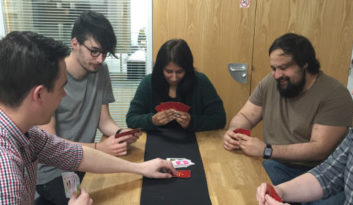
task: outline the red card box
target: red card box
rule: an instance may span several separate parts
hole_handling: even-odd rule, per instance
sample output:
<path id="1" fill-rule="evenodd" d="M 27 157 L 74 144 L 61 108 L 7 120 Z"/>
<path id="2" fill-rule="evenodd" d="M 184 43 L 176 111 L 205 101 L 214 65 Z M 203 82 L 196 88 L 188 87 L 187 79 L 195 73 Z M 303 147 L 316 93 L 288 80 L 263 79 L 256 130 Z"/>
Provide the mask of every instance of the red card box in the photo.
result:
<path id="1" fill-rule="evenodd" d="M 190 178 L 191 176 L 191 170 L 177 170 L 177 174 L 173 177 L 182 178 Z"/>

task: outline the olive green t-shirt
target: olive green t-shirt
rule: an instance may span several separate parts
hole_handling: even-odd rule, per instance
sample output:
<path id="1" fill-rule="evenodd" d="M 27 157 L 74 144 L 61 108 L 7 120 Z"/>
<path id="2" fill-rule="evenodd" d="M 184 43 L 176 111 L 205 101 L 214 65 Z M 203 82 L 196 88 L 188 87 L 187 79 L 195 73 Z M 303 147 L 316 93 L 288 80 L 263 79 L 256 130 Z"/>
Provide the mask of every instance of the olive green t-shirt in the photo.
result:
<path id="1" fill-rule="evenodd" d="M 353 107 L 353 101 L 346 87 L 331 77 L 321 71 L 312 87 L 294 98 L 285 98 L 281 97 L 277 88 L 277 83 L 270 73 L 258 85 L 250 97 L 249 100 L 254 104 L 262 107 L 263 135 L 265 143 L 285 145 L 288 144 L 302 143 L 310 141 L 313 124 L 337 126 L 346 126 L 348 127 L 352 125 Z M 321 162 L 317 161 L 298 162 L 289 162 L 287 163 L 310 166 L 314 166 Z"/>

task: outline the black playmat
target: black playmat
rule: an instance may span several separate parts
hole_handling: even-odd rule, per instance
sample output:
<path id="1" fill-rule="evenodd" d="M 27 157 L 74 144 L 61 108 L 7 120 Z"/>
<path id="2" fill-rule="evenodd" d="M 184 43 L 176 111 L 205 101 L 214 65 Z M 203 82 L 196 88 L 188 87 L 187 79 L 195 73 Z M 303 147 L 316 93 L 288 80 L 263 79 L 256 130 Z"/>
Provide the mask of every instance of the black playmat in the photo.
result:
<path id="1" fill-rule="evenodd" d="M 193 132 L 189 132 L 182 129 L 160 129 L 156 131 L 151 131 L 147 133 L 147 137 L 145 151 L 145 161 L 159 157 L 163 159 L 170 158 L 187 158 L 196 164 L 185 168 L 180 168 L 177 170 L 191 170 L 191 178 L 185 179 L 181 178 L 161 179 L 153 179 L 143 178 L 140 204 L 143 205 L 192 205 L 199 204 L 206 205 L 211 204 L 208 192 L 207 184 L 203 166 L 195 134 Z"/>

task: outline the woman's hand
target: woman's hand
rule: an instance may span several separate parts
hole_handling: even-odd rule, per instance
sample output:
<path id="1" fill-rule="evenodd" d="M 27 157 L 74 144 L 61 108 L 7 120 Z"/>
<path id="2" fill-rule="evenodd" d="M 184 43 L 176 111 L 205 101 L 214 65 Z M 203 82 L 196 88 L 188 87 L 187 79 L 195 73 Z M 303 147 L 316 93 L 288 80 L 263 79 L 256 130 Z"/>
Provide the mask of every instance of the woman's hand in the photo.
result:
<path id="1" fill-rule="evenodd" d="M 189 113 L 187 112 L 178 111 L 174 110 L 176 117 L 176 121 L 182 126 L 180 127 L 187 128 L 189 126 L 191 119 L 191 117 Z"/>
<path id="2" fill-rule="evenodd" d="M 161 126 L 167 124 L 173 120 L 176 119 L 176 115 L 174 110 L 170 109 L 168 110 L 161 111 L 152 116 L 152 123 L 156 126 Z"/>

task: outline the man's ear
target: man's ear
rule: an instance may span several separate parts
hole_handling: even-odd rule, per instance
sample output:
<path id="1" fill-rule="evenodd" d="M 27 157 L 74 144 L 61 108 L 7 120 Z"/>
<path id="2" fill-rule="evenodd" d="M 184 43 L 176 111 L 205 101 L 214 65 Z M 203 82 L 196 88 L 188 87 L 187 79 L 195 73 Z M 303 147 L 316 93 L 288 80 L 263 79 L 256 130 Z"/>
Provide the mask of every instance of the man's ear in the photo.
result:
<path id="1" fill-rule="evenodd" d="M 37 85 L 39 86 L 34 87 L 31 92 L 33 93 L 31 93 L 32 99 L 32 101 L 38 102 L 42 102 L 43 98 L 44 91 L 47 89 L 42 85 Z"/>
<path id="2" fill-rule="evenodd" d="M 79 43 L 76 37 L 74 37 L 73 39 L 72 37 L 71 43 L 72 49 L 77 49 L 79 45 Z"/>
<path id="3" fill-rule="evenodd" d="M 303 67 L 303 69 L 307 71 L 308 67 L 308 63 L 305 63 Z"/>

